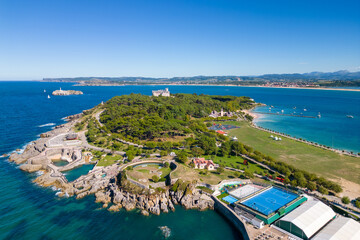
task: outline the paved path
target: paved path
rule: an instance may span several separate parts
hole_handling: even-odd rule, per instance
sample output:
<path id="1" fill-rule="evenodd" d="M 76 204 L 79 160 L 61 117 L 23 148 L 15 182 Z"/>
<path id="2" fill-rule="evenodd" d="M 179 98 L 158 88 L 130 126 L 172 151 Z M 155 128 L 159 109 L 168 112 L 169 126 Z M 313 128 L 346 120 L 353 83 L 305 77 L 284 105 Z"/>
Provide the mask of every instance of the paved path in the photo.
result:
<path id="1" fill-rule="evenodd" d="M 101 113 L 102 113 L 106 110 L 105 109 L 95 114 L 95 118 L 96 118 L 101 127 L 103 127 L 103 125 L 100 121 L 100 117 Z"/>
<path id="2" fill-rule="evenodd" d="M 103 148 L 95 146 L 89 144 L 86 139 L 85 132 L 79 132 L 79 137 L 82 141 L 83 142 L 82 146 L 87 148 L 92 149 L 97 151 L 101 151 L 107 153 L 113 153 L 124 156 L 126 153 L 122 151 L 115 151 L 105 148 Z"/>

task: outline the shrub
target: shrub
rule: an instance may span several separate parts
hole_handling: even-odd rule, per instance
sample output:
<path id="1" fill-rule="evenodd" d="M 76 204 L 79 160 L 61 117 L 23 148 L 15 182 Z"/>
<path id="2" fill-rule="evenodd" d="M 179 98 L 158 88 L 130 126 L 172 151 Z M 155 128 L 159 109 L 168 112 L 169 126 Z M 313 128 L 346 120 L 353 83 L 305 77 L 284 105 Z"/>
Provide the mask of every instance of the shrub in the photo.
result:
<path id="1" fill-rule="evenodd" d="M 159 177 L 157 175 L 153 175 L 152 178 L 153 182 L 157 183 L 159 181 Z"/>
<path id="2" fill-rule="evenodd" d="M 350 201 L 349 197 L 345 196 L 341 199 L 342 203 L 347 204 L 351 203 L 350 202 Z"/>

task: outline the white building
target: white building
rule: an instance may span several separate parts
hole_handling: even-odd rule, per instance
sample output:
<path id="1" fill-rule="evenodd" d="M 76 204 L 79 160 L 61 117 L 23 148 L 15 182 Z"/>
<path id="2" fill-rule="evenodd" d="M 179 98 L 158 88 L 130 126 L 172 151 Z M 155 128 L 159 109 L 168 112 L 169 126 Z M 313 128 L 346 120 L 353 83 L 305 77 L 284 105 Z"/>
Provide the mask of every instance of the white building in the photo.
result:
<path id="1" fill-rule="evenodd" d="M 308 200 L 307 202 L 301 205 L 297 208 L 277 221 L 274 225 L 300 238 L 305 239 L 309 239 L 324 226 L 333 219 L 334 219 L 336 215 L 334 211 L 328 206 L 320 201 L 316 200 Z"/>
<path id="2" fill-rule="evenodd" d="M 205 160 L 205 158 L 194 158 L 193 161 L 195 170 L 196 169 L 206 169 L 210 171 L 215 170 L 215 165 L 212 160 Z"/>
<path id="3" fill-rule="evenodd" d="M 166 89 L 165 87 L 165 90 L 153 90 L 152 93 L 153 96 L 157 97 L 159 96 L 170 97 L 170 92 L 167 87 Z"/>
<path id="4" fill-rule="evenodd" d="M 313 237 L 312 240 L 356 240 L 360 239 L 360 223 L 359 223 L 354 220 L 353 219 L 340 216 L 338 216 L 335 220 L 331 221 L 328 225 Z"/>
<path id="5" fill-rule="evenodd" d="M 211 117 L 215 118 L 227 116 L 228 117 L 232 117 L 233 115 L 233 113 L 229 111 L 228 112 L 224 112 L 222 108 L 220 112 L 218 112 L 214 110 L 210 113 L 209 117 Z"/>

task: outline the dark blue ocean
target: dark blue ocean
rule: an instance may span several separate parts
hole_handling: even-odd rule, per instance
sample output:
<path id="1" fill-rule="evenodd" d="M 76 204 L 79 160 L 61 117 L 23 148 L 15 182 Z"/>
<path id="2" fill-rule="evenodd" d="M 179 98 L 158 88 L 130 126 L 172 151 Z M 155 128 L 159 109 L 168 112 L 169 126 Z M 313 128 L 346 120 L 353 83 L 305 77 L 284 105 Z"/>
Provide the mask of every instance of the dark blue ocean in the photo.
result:
<path id="1" fill-rule="evenodd" d="M 37 176 L 20 171 L 16 165 L 8 162 L 6 158 L 0 158 L 0 239 L 163 239 L 158 226 L 168 226 L 172 231 L 170 239 L 239 239 L 240 236 L 223 217 L 213 211 L 200 212 L 195 210 L 187 211 L 179 207 L 175 212 L 158 216 L 143 217 L 137 212 L 126 212 L 110 213 L 95 203 L 93 197 L 77 200 L 70 198 L 57 198 L 53 190 L 39 187 L 30 182 Z M 299 109 L 307 109 L 306 114 L 316 115 L 321 111 L 322 119 L 312 119 L 266 115 L 258 120 L 259 125 L 281 131 L 324 144 L 353 151 L 360 152 L 360 92 L 308 90 L 292 89 L 275 89 L 240 87 L 168 86 L 171 92 L 218 94 L 223 95 L 249 96 L 260 102 L 274 106 L 275 111 L 293 112 L 295 106 Z M 117 95 L 135 93 L 151 94 L 152 90 L 162 88 L 158 86 L 83 87 L 76 87 L 69 83 L 15 82 L 0 82 L 0 155 L 11 152 L 18 148 L 23 148 L 27 143 L 36 139 L 40 133 L 52 129 L 50 125 L 63 123 L 62 118 L 92 107 Z M 48 100 L 47 95 L 58 88 L 80 90 L 85 94 L 78 96 L 52 96 Z M 256 112 L 268 111 L 268 107 L 257 109 Z M 346 117 L 346 115 L 354 115 L 352 119 Z"/>

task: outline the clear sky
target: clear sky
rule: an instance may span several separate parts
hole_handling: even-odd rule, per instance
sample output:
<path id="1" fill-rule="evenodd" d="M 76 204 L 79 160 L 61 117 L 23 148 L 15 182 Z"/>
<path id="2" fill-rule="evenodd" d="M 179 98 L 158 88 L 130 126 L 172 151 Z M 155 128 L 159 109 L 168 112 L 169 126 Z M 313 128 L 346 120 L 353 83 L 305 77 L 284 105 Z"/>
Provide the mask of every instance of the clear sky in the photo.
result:
<path id="1" fill-rule="evenodd" d="M 46 77 L 111 76 L 137 76 L 162 77 L 204 75 L 255 75 L 267 73 L 285 73 L 319 71 L 336 71 L 342 69 L 353 71 L 360 71 L 360 1 L 302 0 L 232 0 L 90 0 L 0 0 L 0 79 L 5 80 L 22 79 L 39 79 Z"/>

